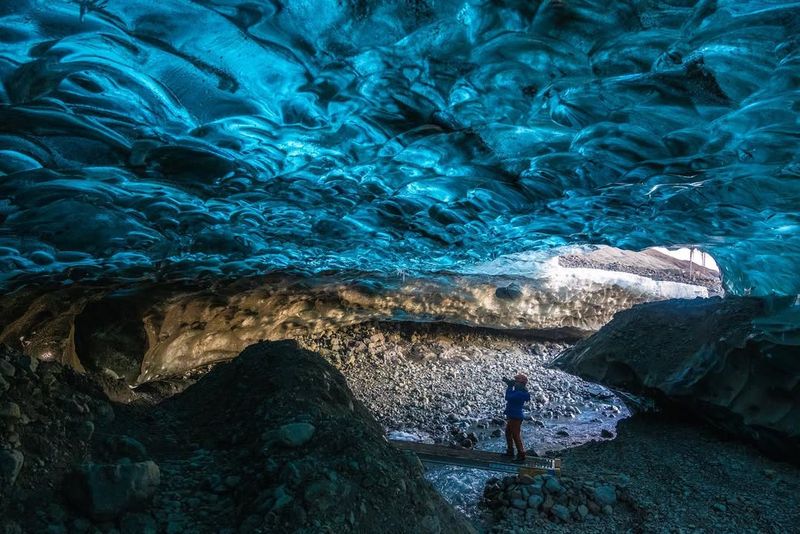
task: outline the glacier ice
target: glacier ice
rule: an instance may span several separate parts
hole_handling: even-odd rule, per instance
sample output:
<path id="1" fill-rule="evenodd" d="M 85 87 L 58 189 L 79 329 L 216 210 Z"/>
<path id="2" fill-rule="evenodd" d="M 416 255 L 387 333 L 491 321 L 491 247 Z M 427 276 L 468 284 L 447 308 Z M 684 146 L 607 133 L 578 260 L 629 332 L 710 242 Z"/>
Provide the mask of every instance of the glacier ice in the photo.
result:
<path id="1" fill-rule="evenodd" d="M 720 265 L 727 291 L 737 294 L 798 294 L 800 284 L 800 3 L 774 0 L 632 0 L 360 1 L 110 0 L 106 3 L 64 0 L 6 0 L 0 4 L 0 278 L 4 288 L 44 279 L 57 281 L 232 278 L 270 273 L 428 273 L 457 270 L 511 253 L 578 243 L 599 243 L 635 250 L 653 246 L 694 246 L 711 253 Z"/>

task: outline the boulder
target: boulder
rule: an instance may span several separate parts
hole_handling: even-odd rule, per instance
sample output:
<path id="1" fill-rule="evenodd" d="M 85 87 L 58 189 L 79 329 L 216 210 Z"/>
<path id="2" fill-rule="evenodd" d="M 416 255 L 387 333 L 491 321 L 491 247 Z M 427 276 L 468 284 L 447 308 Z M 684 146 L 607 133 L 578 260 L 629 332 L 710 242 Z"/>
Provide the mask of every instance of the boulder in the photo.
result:
<path id="1" fill-rule="evenodd" d="M 113 464 L 85 464 L 69 475 L 65 482 L 65 497 L 78 511 L 98 521 L 108 521 L 113 520 L 129 511 L 143 509 L 155 492 L 160 482 L 160 472 L 156 463 L 151 461 Z"/>
<path id="2" fill-rule="evenodd" d="M 753 442 L 769 455 L 798 463 L 800 459 L 800 398 L 796 393 L 800 377 L 800 359 L 797 354 L 800 343 L 800 310 L 786 299 L 765 299 L 749 297 L 730 297 L 692 300 L 673 300 L 643 304 L 617 314 L 611 322 L 594 335 L 578 343 L 555 360 L 554 366 L 593 382 L 654 398 L 663 408 L 699 417 L 727 432 Z"/>

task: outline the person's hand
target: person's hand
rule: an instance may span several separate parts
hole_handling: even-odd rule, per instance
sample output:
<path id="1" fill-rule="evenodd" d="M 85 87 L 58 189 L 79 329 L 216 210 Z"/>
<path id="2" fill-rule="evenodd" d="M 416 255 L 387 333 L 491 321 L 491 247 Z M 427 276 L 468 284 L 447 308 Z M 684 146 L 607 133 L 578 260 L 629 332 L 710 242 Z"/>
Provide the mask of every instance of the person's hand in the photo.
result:
<path id="1" fill-rule="evenodd" d="M 514 381 L 511 379 L 503 377 L 502 380 L 506 385 L 510 387 L 514 385 Z"/>

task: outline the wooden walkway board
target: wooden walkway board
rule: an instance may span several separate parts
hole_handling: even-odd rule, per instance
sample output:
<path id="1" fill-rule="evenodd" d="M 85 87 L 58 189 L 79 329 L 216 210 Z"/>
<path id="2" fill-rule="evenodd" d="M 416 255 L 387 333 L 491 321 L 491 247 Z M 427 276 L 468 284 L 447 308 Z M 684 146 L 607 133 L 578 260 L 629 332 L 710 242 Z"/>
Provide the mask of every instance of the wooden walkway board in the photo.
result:
<path id="1" fill-rule="evenodd" d="M 436 445 L 396 440 L 391 440 L 392 445 L 401 450 L 414 452 L 424 463 L 449 465 L 507 473 L 546 474 L 560 476 L 561 466 L 560 459 L 529 457 L 524 464 L 515 463 L 503 454 L 493 452 L 465 449 L 451 448 L 445 445 Z"/>

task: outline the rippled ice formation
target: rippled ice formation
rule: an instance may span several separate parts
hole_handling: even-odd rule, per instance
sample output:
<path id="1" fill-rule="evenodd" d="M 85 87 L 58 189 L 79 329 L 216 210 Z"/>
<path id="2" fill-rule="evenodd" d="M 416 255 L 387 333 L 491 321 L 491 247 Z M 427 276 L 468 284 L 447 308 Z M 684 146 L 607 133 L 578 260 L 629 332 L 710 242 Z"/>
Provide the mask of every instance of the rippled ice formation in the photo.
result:
<path id="1" fill-rule="evenodd" d="M 242 276 L 280 270 L 314 274 L 323 271 L 429 272 L 492 259 L 500 254 L 573 243 L 604 243 L 627 248 L 690 243 L 714 254 L 730 292 L 797 294 L 800 289 L 800 123 L 800 3 L 784 1 L 706 0 L 397 1 L 68 0 L 4 0 L 0 5 L 0 279 L 6 284 L 34 278 L 109 278 Z"/>

